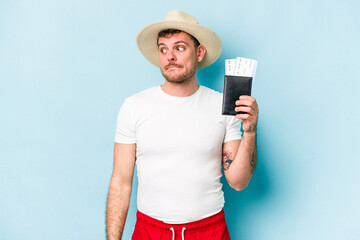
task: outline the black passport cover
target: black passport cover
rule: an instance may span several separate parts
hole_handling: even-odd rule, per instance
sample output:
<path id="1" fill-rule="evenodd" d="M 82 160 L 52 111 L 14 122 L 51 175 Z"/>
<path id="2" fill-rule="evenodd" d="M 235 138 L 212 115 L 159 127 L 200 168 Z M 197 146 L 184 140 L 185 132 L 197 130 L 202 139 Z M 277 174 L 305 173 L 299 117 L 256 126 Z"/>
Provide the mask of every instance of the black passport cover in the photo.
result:
<path id="1" fill-rule="evenodd" d="M 222 114 L 225 115 L 231 115 L 235 116 L 235 115 L 243 112 L 236 112 L 235 109 L 236 105 L 235 103 L 239 98 L 242 95 L 246 95 L 251 96 L 252 78 L 253 77 L 231 76 L 225 75 L 224 80 L 224 88 L 223 97 Z"/>

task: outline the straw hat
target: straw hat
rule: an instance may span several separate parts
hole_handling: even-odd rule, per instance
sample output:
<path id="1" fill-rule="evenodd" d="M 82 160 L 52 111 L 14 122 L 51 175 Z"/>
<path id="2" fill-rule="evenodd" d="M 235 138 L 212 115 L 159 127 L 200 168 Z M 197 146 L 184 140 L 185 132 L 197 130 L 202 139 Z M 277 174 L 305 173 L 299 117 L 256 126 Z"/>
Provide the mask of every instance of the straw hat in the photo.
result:
<path id="1" fill-rule="evenodd" d="M 179 10 L 175 10 L 169 12 L 164 20 L 150 24 L 143 28 L 138 34 L 136 39 L 138 47 L 143 55 L 153 64 L 160 67 L 160 63 L 159 54 L 157 43 L 158 33 L 163 30 L 170 29 L 177 29 L 185 32 L 195 37 L 201 44 L 205 46 L 206 50 L 205 56 L 198 66 L 199 69 L 207 66 L 213 63 L 220 55 L 222 48 L 221 41 L 217 34 L 213 31 L 199 24 L 195 18 L 188 14 Z"/>

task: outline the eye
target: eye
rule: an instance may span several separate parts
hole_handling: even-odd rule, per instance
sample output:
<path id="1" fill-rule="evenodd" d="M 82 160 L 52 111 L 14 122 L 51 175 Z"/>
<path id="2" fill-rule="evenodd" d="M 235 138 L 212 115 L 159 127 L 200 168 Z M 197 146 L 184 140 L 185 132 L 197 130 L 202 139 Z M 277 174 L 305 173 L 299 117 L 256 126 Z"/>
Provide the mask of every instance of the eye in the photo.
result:
<path id="1" fill-rule="evenodd" d="M 161 53 L 166 53 L 166 49 L 163 48 L 161 49 L 160 50 Z"/>
<path id="2" fill-rule="evenodd" d="M 177 49 L 179 51 L 184 51 L 186 49 L 182 46 L 178 46 Z"/>

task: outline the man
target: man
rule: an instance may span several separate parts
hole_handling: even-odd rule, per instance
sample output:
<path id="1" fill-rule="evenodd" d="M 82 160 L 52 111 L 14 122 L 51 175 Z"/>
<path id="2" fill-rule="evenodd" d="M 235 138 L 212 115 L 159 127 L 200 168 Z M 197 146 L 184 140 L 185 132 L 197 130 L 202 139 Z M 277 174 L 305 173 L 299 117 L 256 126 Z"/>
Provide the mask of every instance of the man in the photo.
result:
<path id="1" fill-rule="evenodd" d="M 114 167 L 109 189 L 106 220 L 108 240 L 121 239 L 130 200 L 134 167 L 136 163 L 138 172 L 138 205 L 137 220 L 132 239 L 136 240 L 185 239 L 212 239 L 221 240 L 230 239 L 223 212 L 224 198 L 220 183 L 222 156 L 225 176 L 230 186 L 239 192 L 248 185 L 256 165 L 256 127 L 258 115 L 258 108 L 255 98 L 248 96 L 241 96 L 234 106 L 236 111 L 246 113 L 233 116 L 221 116 L 222 94 L 197 84 L 196 69 L 211 65 L 221 54 L 221 43 L 219 37 L 213 31 L 198 24 L 192 16 L 180 11 L 170 11 L 164 21 L 151 24 L 142 29 L 137 37 L 138 46 L 143 55 L 152 63 L 159 67 L 165 79 L 164 84 L 146 90 L 127 98 L 120 110 L 117 123 L 114 152 Z M 241 120 L 244 133 L 242 137 L 240 129 Z"/>

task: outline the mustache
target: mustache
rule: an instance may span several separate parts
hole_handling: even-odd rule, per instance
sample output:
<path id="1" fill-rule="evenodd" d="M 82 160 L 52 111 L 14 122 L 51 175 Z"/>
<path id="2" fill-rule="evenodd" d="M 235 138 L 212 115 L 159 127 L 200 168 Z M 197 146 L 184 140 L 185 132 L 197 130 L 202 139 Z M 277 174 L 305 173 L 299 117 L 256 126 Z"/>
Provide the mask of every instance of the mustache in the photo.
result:
<path id="1" fill-rule="evenodd" d="M 169 67 L 174 67 L 181 68 L 182 66 L 183 65 L 173 64 L 169 64 L 165 66 L 166 71 Z"/>

